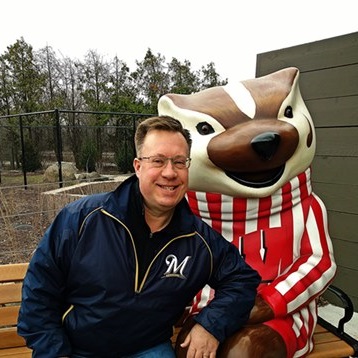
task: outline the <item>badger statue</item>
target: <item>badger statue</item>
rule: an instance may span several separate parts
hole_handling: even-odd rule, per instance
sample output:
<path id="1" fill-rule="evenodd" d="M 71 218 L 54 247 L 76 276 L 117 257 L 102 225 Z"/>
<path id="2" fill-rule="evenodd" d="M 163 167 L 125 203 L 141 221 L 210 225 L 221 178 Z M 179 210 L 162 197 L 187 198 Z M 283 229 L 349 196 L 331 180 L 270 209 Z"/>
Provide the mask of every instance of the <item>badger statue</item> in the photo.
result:
<path id="1" fill-rule="evenodd" d="M 303 357 L 313 349 L 312 337 L 317 320 L 317 298 L 332 281 L 336 270 L 331 240 L 329 236 L 325 206 L 312 190 L 311 179 L 311 164 L 315 154 L 316 136 L 313 121 L 301 95 L 299 87 L 299 69 L 291 67 L 261 77 L 223 86 L 212 87 L 190 95 L 168 94 L 161 97 L 158 103 L 158 114 L 175 117 L 190 131 L 193 142 L 191 154 L 192 162 L 189 172 L 189 188 L 187 198 L 193 212 L 209 224 L 237 247 L 243 257 L 262 277 L 255 303 L 246 326 L 220 345 L 218 357 Z M 216 293 L 209 287 L 204 287 L 197 295 L 191 306 L 190 315 L 194 315 L 206 305 Z M 179 343 L 184 339 L 190 325 L 189 317 L 178 338 L 177 355 L 183 357 Z"/>

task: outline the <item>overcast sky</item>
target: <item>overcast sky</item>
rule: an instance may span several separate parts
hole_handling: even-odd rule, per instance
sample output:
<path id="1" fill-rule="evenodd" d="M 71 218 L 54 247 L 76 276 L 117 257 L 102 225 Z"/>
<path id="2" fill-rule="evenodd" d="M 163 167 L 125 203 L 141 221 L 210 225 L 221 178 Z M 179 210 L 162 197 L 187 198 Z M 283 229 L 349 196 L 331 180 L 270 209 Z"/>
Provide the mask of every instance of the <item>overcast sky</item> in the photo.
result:
<path id="1" fill-rule="evenodd" d="M 228 78 L 231 82 L 255 77 L 256 55 L 261 53 L 342 35 L 358 31 L 356 0 L 218 0 L 57 0 L 6 0 L 1 2 L 0 14 L 0 54 L 6 51 L 7 46 L 14 44 L 21 37 L 36 50 L 50 45 L 57 54 L 83 60 L 87 50 L 95 50 L 106 58 L 111 58 L 115 56 L 127 63 L 131 70 L 135 70 L 135 60 L 143 60 L 148 47 L 156 54 L 160 52 L 168 63 L 174 57 L 181 61 L 189 60 L 194 70 L 213 61 L 217 71 L 223 79 Z"/>

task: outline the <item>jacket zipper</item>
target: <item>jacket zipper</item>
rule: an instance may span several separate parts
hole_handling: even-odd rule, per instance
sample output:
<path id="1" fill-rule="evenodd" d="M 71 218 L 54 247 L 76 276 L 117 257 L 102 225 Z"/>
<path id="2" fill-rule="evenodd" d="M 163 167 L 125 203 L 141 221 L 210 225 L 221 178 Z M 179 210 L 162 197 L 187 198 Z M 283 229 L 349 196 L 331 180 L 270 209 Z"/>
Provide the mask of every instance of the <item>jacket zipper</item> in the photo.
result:
<path id="1" fill-rule="evenodd" d="M 102 208 L 101 211 L 104 214 L 110 217 L 116 221 L 125 228 L 125 229 L 128 233 L 131 239 L 132 244 L 135 256 L 136 269 L 135 278 L 135 283 L 134 292 L 137 294 L 141 293 L 142 290 L 148 276 L 151 268 L 156 259 L 172 242 L 181 238 L 193 236 L 195 235 L 195 232 L 183 235 L 180 235 L 173 238 L 161 248 L 150 263 L 147 269 L 143 279 L 140 285 L 139 286 L 138 277 L 138 271 L 139 271 L 138 267 L 139 267 L 137 254 L 133 237 L 131 232 L 127 226 L 119 219 L 108 212 L 106 210 Z"/>

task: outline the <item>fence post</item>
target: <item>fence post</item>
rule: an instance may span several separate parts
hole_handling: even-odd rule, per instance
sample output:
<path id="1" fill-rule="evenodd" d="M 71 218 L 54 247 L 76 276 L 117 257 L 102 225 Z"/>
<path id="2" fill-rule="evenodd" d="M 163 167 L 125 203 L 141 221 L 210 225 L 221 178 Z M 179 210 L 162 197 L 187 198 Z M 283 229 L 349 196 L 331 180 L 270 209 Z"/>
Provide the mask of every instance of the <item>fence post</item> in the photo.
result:
<path id="1" fill-rule="evenodd" d="M 132 116 L 132 135 L 131 139 L 134 147 L 135 149 L 135 140 L 136 124 L 136 116 L 134 116 L 136 115 Z M 134 149 L 134 156 L 138 155 L 137 154 Z M 134 159 L 133 157 L 132 159 Z"/>
<path id="2" fill-rule="evenodd" d="M 27 189 L 27 182 L 26 163 L 26 154 L 24 141 L 23 124 L 22 117 L 20 114 L 19 118 L 20 136 L 21 143 L 22 159 L 22 167 L 24 182 L 24 187 L 26 191 Z"/>
<path id="3" fill-rule="evenodd" d="M 0 158 L 0 185 L 2 182 L 2 158 Z M 1 134 L 0 137 L 1 139 Z M 1 130 L 1 126 L 0 128 Z"/>
<path id="4" fill-rule="evenodd" d="M 54 112 L 55 116 L 56 134 L 57 155 L 58 165 L 59 183 L 59 187 L 62 188 L 63 187 L 62 168 L 63 155 L 62 154 L 62 141 L 61 130 L 60 121 L 59 110 L 55 108 Z"/>

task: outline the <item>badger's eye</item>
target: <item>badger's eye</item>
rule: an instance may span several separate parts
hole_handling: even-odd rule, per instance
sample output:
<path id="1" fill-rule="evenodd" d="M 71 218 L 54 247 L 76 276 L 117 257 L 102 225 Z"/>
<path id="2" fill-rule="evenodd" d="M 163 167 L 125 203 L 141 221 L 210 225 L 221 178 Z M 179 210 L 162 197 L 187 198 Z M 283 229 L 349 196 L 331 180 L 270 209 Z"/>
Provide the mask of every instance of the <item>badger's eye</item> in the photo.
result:
<path id="1" fill-rule="evenodd" d="M 293 118 L 293 110 L 291 106 L 287 106 L 285 110 L 284 115 L 287 118 Z"/>
<path id="2" fill-rule="evenodd" d="M 199 133 L 199 134 L 203 135 L 207 135 L 211 134 L 215 132 L 214 129 L 209 123 L 205 122 L 199 122 L 196 127 Z"/>

